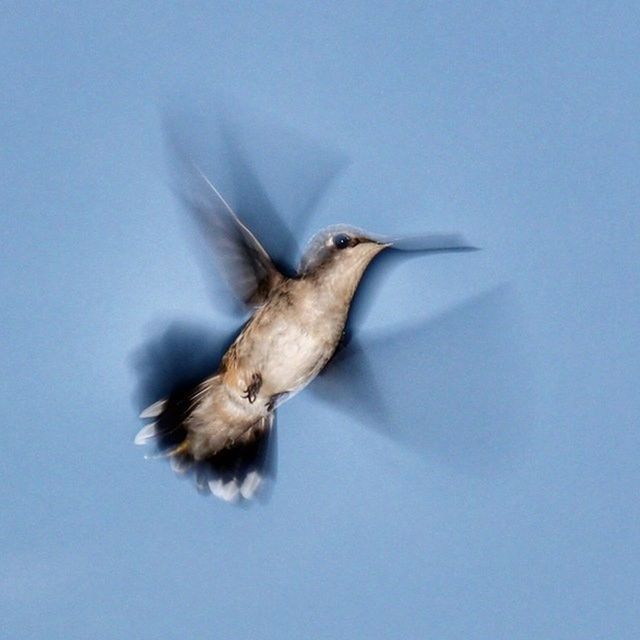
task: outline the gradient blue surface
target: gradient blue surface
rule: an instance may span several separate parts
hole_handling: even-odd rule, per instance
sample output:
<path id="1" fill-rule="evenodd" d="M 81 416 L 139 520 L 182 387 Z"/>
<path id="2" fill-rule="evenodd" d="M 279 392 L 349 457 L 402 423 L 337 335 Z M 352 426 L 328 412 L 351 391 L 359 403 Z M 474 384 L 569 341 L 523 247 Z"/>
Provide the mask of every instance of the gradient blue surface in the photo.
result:
<path id="1" fill-rule="evenodd" d="M 27 2 L 2 4 L 0 26 L 0 131 L 2 344 L 0 578 L 0 636 L 10 638 L 509 638 L 636 638 L 640 635 L 639 444 L 640 280 L 639 276 L 640 46 L 637 3 L 335 3 L 303 8 L 300 3 L 111 4 L 107 7 Z M 213 96 L 221 87 L 242 102 L 347 155 L 353 162 L 323 200 L 310 227 L 345 221 L 385 233 L 457 229 L 484 249 L 483 253 L 410 261 L 390 274 L 366 322 L 372 332 L 434 318 L 435 345 L 449 332 L 448 316 L 466 301 L 509 282 L 509 306 L 518 322 L 489 322 L 484 337 L 516 325 L 514 360 L 524 406 L 506 444 L 473 434 L 474 398 L 465 398 L 458 411 L 468 430 L 457 434 L 438 429 L 422 450 L 405 449 L 303 393 L 280 412 L 279 479 L 270 503 L 243 510 L 202 498 L 158 461 L 145 462 L 131 440 L 138 427 L 130 356 L 157 324 L 175 317 L 215 323 L 206 286 L 167 185 L 159 107 L 165 97 Z M 457 353 L 451 376 L 478 378 L 474 335 L 464 331 L 470 358 Z M 436 397 L 449 385 L 433 368 L 423 371 Z"/>

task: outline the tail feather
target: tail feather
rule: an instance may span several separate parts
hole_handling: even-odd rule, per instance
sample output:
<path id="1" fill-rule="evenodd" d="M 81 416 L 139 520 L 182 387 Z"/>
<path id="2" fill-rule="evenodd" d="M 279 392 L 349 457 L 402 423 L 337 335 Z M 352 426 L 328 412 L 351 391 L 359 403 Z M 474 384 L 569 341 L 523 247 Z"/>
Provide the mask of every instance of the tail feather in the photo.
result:
<path id="1" fill-rule="evenodd" d="M 134 440 L 134 444 L 139 445 L 144 445 L 157 436 L 156 422 L 154 422 L 146 425 L 137 433 Z"/>
<path id="2" fill-rule="evenodd" d="M 136 435 L 134 442 L 139 445 L 154 444 L 155 454 L 148 457 L 168 458 L 173 471 L 180 476 L 193 478 L 199 492 L 213 495 L 227 502 L 237 502 L 254 498 L 262 488 L 266 479 L 275 477 L 275 439 L 273 434 L 275 427 L 275 417 L 274 413 L 256 423 L 232 445 L 206 458 L 196 460 L 189 449 L 186 422 L 194 405 L 200 385 L 187 393 L 173 394 L 167 398 L 152 405 L 153 411 L 147 409 L 144 413 L 155 421 L 146 425 Z"/>
<path id="3" fill-rule="evenodd" d="M 155 402 L 142 411 L 139 416 L 142 419 L 155 418 L 159 416 L 162 412 L 164 408 L 166 401 L 164 400 L 160 400 Z"/>
<path id="4" fill-rule="evenodd" d="M 275 418 L 273 414 L 255 424 L 231 446 L 203 460 L 196 460 L 185 447 L 188 434 L 186 424 L 201 391 L 205 385 L 203 381 L 211 381 L 218 363 L 230 343 L 230 336 L 216 335 L 195 326 L 174 323 L 165 332 L 147 342 L 136 355 L 135 364 L 139 378 L 140 403 L 144 408 L 140 415 L 141 419 L 151 421 L 137 433 L 134 442 L 141 445 L 153 445 L 155 452 L 147 457 L 167 459 L 177 475 L 193 479 L 199 492 L 215 495 L 228 501 L 240 502 L 265 493 L 266 480 L 275 478 L 276 441 L 275 436 Z"/>
<path id="5" fill-rule="evenodd" d="M 172 471 L 178 475 L 183 475 L 190 471 L 193 465 L 193 458 L 190 456 L 176 454 L 170 456 L 169 460 Z"/>

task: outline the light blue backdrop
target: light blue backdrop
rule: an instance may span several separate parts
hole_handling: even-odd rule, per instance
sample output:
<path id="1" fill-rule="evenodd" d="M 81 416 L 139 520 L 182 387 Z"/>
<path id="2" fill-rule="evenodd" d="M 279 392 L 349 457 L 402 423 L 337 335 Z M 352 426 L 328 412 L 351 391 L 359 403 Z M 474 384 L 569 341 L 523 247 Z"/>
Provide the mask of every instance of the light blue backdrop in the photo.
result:
<path id="1" fill-rule="evenodd" d="M 638 385 L 639 364 L 640 40 L 638 3 L 298 3 L 67 3 L 5 2 L 0 12 L 0 133 L 1 253 L 0 636 L 10 638 L 445 638 L 449 639 L 638 638 L 640 587 Z M 351 164 L 322 202 L 310 228 L 345 221 L 382 232 L 461 230 L 483 253 L 411 261 L 389 274 L 367 321 L 371 331 L 429 320 L 436 358 L 387 383 L 414 408 L 416 385 L 434 400 L 454 389 L 484 394 L 482 368 L 488 361 L 504 371 L 486 371 L 515 417 L 501 433 L 473 409 L 487 397 L 462 397 L 450 432 L 440 424 L 421 449 L 404 449 L 303 393 L 280 412 L 279 478 L 270 503 L 243 510 L 202 498 L 158 461 L 146 462 L 130 441 L 138 427 L 130 356 L 158 324 L 174 318 L 216 323 L 205 283 L 167 184 L 159 106 L 166 97 L 212 96 L 217 88 L 351 158 Z M 458 306 L 503 284 L 481 313 L 482 331 L 456 324 Z M 452 328 L 460 330 L 451 355 L 440 347 Z M 485 340 L 502 342 L 493 360 L 481 351 Z"/>

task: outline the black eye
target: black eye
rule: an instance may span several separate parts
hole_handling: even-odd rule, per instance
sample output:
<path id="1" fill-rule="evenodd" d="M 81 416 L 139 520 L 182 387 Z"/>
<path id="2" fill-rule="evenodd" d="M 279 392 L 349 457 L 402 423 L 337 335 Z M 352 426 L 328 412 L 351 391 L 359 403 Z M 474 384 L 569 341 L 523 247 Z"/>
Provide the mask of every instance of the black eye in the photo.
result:
<path id="1" fill-rule="evenodd" d="M 333 242 L 336 248 L 343 249 L 349 247 L 351 242 L 351 237 L 345 233 L 341 233 L 333 236 Z"/>

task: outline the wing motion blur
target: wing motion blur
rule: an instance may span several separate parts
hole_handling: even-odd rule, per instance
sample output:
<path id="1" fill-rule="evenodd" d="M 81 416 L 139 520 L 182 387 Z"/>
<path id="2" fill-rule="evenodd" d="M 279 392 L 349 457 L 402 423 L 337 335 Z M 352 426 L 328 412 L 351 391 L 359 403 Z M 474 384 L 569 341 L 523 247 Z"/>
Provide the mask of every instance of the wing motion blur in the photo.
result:
<path id="1" fill-rule="evenodd" d="M 526 385 L 518 351 L 511 295 L 505 288 L 495 289 L 438 317 L 392 333 L 368 337 L 357 333 L 385 274 L 400 261 L 427 254 L 476 250 L 458 234 L 434 234 L 383 239 L 391 244 L 366 271 L 349 311 L 344 342 L 323 372 L 311 385 L 309 390 L 391 438 L 422 452 L 440 455 L 457 466 L 467 467 L 495 463 L 515 447 L 527 418 Z M 213 284 L 224 280 L 245 313 L 262 304 L 284 276 L 293 275 L 299 254 L 297 240 L 326 188 L 346 163 L 344 157 L 305 141 L 290 132 L 262 124 L 248 132 L 236 127 L 228 117 L 217 117 L 214 128 L 192 118 L 182 120 L 182 126 L 166 121 L 176 193 L 207 242 L 206 267 L 213 253 L 219 273 L 209 279 Z M 149 421 L 136 436 L 136 444 L 153 445 L 156 457 L 166 457 L 177 474 L 192 477 L 200 491 L 231 501 L 251 498 L 276 477 L 275 413 L 255 423 L 245 434 L 205 460 L 196 460 L 180 446 L 186 439 L 185 424 L 205 381 L 219 383 L 217 368 L 234 335 L 215 334 L 190 325 L 175 323 L 160 335 L 152 337 L 136 356 L 141 417 Z M 216 287 L 216 306 L 224 299 Z M 273 148 L 284 152 L 283 157 L 274 157 Z M 247 154 L 248 147 L 260 153 Z"/>
<path id="2" fill-rule="evenodd" d="M 186 209 L 192 214 L 200 229 L 202 237 L 207 240 L 218 263 L 220 272 L 226 279 L 232 291 L 240 301 L 250 308 L 263 304 L 272 288 L 282 280 L 282 276 L 276 268 L 267 252 L 250 230 L 238 217 L 217 189 L 196 166 L 192 165 L 191 170 L 193 175 L 189 181 L 191 188 L 189 192 L 184 190 L 181 197 Z"/>
<path id="3" fill-rule="evenodd" d="M 243 313 L 248 307 L 258 304 L 279 274 L 294 275 L 300 252 L 298 242 L 303 235 L 312 214 L 331 183 L 348 163 L 344 156 L 305 138 L 264 118 L 250 117 L 241 128 L 233 117 L 221 107 L 214 117 L 165 117 L 165 129 L 173 186 L 179 200 L 198 225 L 197 242 L 206 239 L 208 249 L 203 256 L 203 264 L 216 308 L 234 314 Z M 244 304 L 240 308 L 225 295 L 229 290 Z M 229 286 L 220 288 L 220 272 Z M 211 271 L 212 253 L 218 272 Z"/>
<path id="4" fill-rule="evenodd" d="M 435 233 L 430 234 L 380 238 L 392 245 L 375 259 L 365 272 L 356 292 L 350 309 L 346 331 L 345 344 L 352 340 L 358 332 L 358 327 L 362 326 L 382 286 L 383 281 L 391 274 L 396 266 L 408 260 L 429 255 L 475 251 L 479 249 L 469 244 L 462 235 L 449 233 Z"/>
<path id="5" fill-rule="evenodd" d="M 308 392 L 371 427 L 392 440 L 430 457 L 437 457 L 456 467 L 467 470 L 492 468 L 507 463 L 516 454 L 530 420 L 528 377 L 521 346 L 523 342 L 515 299 L 508 286 L 500 286 L 435 317 L 402 329 L 370 336 L 359 336 L 345 347 L 310 386 Z"/>

